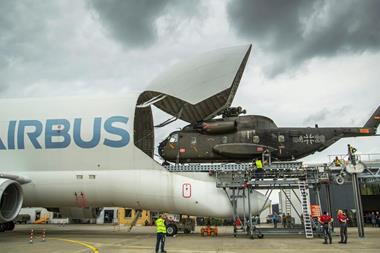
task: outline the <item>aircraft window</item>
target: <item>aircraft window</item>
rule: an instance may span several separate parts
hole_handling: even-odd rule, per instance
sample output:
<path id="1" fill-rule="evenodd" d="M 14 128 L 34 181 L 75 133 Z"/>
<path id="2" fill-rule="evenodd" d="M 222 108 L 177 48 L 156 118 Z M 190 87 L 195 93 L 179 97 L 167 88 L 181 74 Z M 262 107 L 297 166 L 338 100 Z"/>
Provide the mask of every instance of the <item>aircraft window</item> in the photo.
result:
<path id="1" fill-rule="evenodd" d="M 192 137 L 191 142 L 191 144 L 195 145 L 197 142 L 197 141 L 196 137 Z"/>
<path id="2" fill-rule="evenodd" d="M 169 142 L 172 143 L 176 143 L 178 140 L 178 134 L 176 133 L 177 134 L 173 134 L 170 138 Z"/>
<path id="3" fill-rule="evenodd" d="M 228 140 L 227 136 L 223 136 L 222 141 L 223 144 L 225 144 L 229 141 Z"/>
<path id="4" fill-rule="evenodd" d="M 96 178 L 96 175 L 89 175 L 89 179 L 93 179 L 92 180 Z"/>
<path id="5" fill-rule="evenodd" d="M 76 175 L 76 179 L 81 180 L 83 179 L 83 175 Z"/>
<path id="6" fill-rule="evenodd" d="M 252 139 L 253 143 L 259 143 L 260 141 L 260 137 L 256 135 L 254 135 Z"/>
<path id="7" fill-rule="evenodd" d="M 284 135 L 279 135 L 278 138 L 278 142 L 282 142 L 280 143 L 285 142 L 285 138 Z"/>

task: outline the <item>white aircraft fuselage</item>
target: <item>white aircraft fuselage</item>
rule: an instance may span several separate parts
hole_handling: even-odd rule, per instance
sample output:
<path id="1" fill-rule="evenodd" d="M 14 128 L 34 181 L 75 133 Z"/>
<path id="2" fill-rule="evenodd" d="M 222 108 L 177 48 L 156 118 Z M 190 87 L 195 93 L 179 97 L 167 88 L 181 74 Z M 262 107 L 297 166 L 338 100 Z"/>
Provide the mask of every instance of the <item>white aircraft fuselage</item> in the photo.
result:
<path id="1" fill-rule="evenodd" d="M 31 181 L 22 185 L 23 193 L 23 206 L 34 207 L 91 207 L 118 206 L 203 216 L 232 217 L 232 209 L 228 198 L 223 190 L 216 188 L 215 178 L 203 173 L 194 176 L 169 172 L 134 144 L 135 133 L 134 125 L 136 105 L 139 94 L 132 94 L 126 97 L 118 97 L 22 99 L 0 99 L 0 156 L 1 164 L 0 173 L 20 176 Z M 255 191 L 252 195 L 253 213 L 258 213 L 264 202 L 264 195 Z"/>

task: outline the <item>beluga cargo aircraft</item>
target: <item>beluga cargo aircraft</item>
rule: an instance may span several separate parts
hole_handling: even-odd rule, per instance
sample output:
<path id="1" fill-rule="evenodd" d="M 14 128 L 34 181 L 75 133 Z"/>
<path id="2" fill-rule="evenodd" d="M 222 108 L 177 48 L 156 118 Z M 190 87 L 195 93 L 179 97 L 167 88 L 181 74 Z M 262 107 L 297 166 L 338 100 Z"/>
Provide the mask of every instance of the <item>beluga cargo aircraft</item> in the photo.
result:
<path id="1" fill-rule="evenodd" d="M 236 92 L 252 47 L 248 45 L 213 51 L 174 66 L 170 70 L 153 80 L 146 91 L 121 97 L 98 97 L 19 99 L 0 99 L 0 106 L 0 199 L 0 231 L 11 230 L 15 227 L 13 222 L 22 207 L 45 207 L 76 218 L 87 218 L 95 216 L 97 208 L 107 206 L 123 206 L 138 209 L 144 209 L 201 216 L 232 217 L 232 208 L 227 195 L 223 190 L 216 188 L 215 178 L 206 173 L 188 174 L 171 173 L 154 160 L 154 130 L 152 110 L 153 105 L 179 119 L 192 123 L 211 119 L 230 106 Z M 255 191 L 251 194 L 252 214 L 258 214 L 265 202 L 264 195 Z"/>

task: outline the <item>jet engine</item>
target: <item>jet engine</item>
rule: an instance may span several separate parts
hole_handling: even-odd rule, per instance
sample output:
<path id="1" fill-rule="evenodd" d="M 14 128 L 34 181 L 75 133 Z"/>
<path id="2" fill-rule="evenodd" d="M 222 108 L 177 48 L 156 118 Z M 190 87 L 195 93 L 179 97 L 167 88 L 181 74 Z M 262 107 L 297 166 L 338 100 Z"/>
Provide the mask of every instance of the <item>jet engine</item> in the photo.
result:
<path id="1" fill-rule="evenodd" d="M 22 206 L 23 200 L 23 191 L 21 185 L 17 182 L 13 180 L 4 178 L 0 178 L 0 223 L 4 223 L 9 222 L 15 219 L 19 212 Z"/>
<path id="2" fill-rule="evenodd" d="M 232 132 L 236 131 L 237 125 L 235 120 L 230 120 L 232 121 L 206 121 L 202 123 L 200 127 L 198 127 L 198 129 L 209 134 L 219 134 Z"/>

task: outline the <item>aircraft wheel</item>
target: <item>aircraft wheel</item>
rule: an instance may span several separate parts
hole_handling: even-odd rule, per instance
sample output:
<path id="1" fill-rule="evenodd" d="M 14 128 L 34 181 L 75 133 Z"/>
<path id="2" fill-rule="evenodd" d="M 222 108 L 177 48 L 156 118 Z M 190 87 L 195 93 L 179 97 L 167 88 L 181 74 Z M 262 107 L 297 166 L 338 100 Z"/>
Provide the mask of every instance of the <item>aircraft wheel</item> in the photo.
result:
<path id="1" fill-rule="evenodd" d="M 173 235 L 177 234 L 177 229 L 176 225 L 172 224 L 169 224 L 166 229 L 167 233 L 167 236 L 175 236 Z"/>
<path id="2" fill-rule="evenodd" d="M 4 232 L 5 230 L 5 224 L 4 223 L 0 223 L 0 232 Z"/>
<path id="3" fill-rule="evenodd" d="M 191 232 L 191 230 L 186 228 L 184 230 L 185 235 L 186 234 L 190 234 Z"/>
<path id="4" fill-rule="evenodd" d="M 15 227 L 15 223 L 12 221 L 10 222 L 9 222 L 5 224 L 6 226 L 5 225 L 5 230 L 12 231 L 13 231 Z"/>
<path id="5" fill-rule="evenodd" d="M 3 224 L 4 226 L 4 230 L 6 231 L 10 230 L 10 222 L 5 223 Z"/>
<path id="6" fill-rule="evenodd" d="M 264 234 L 260 234 L 262 233 L 258 234 L 257 236 L 259 239 L 263 239 L 264 238 Z"/>

